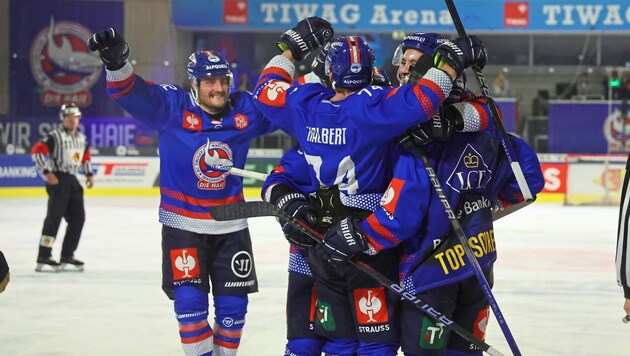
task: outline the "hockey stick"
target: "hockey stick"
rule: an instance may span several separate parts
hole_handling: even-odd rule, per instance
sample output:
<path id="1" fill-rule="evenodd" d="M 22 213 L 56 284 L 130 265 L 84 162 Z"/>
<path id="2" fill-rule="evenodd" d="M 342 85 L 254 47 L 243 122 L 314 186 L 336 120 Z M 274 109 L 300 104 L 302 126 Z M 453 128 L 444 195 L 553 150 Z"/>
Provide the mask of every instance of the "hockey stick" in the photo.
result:
<path id="1" fill-rule="evenodd" d="M 484 98 L 491 112 L 491 116 L 496 127 L 499 131 L 502 137 L 502 144 L 508 158 L 509 162 L 522 194 L 526 202 L 533 202 L 533 196 L 528 186 L 514 150 L 508 138 L 507 134 L 503 125 L 495 102 L 491 95 L 490 91 L 481 70 L 476 67 L 472 67 L 473 71 Z M 466 33 L 453 1 L 454 0 L 445 0 L 447 6 L 459 36 L 466 36 Z"/>
<path id="2" fill-rule="evenodd" d="M 443 206 L 447 216 L 464 250 L 471 267 L 483 291 L 507 341 L 514 355 L 520 356 L 521 354 L 495 298 L 479 264 L 469 244 L 465 233 L 445 194 L 440 182 L 427 157 L 426 153 L 422 147 L 415 146 L 415 150 L 420 157 L 434 189 Z"/>
<path id="3" fill-rule="evenodd" d="M 406 289 L 395 282 L 390 280 L 370 266 L 355 258 L 350 258 L 348 262 L 380 283 L 425 313 L 435 321 L 442 323 L 446 326 L 450 327 L 453 331 L 482 350 L 490 355 L 499 356 L 503 354 L 475 336 L 462 327 L 455 323 L 443 314 L 435 309 L 424 301 L 410 293 Z M 278 208 L 271 203 L 258 201 L 259 202 L 248 202 L 216 206 L 211 208 L 210 213 L 215 220 L 220 221 L 267 216 L 273 216 L 286 221 L 314 240 L 321 242 L 323 236 L 303 222 L 295 218 L 286 212 Z"/>
<path id="4" fill-rule="evenodd" d="M 263 173 L 241 169 L 235 167 L 231 167 L 228 172 L 233 175 L 240 176 L 246 178 L 250 178 L 262 181 L 266 181 L 268 174 Z"/>

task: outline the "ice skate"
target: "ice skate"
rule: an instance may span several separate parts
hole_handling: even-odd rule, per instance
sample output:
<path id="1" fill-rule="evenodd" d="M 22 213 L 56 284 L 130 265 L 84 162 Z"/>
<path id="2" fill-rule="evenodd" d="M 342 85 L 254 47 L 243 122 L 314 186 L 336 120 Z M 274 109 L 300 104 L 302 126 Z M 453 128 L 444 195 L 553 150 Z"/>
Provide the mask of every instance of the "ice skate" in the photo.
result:
<path id="1" fill-rule="evenodd" d="M 37 263 L 36 272 L 58 272 L 60 269 L 60 263 L 57 262 L 53 260 L 49 257 L 38 257 L 37 259 Z"/>
<path id="2" fill-rule="evenodd" d="M 60 270 L 63 271 L 71 271 L 80 272 L 84 271 L 84 262 L 78 260 L 72 257 L 62 257 L 60 261 Z"/>

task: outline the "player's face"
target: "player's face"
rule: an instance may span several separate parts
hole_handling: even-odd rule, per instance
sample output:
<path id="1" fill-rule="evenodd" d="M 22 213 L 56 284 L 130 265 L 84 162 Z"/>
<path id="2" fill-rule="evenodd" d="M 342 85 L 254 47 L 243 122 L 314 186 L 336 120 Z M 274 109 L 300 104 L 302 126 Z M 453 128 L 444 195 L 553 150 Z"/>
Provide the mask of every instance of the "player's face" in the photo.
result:
<path id="1" fill-rule="evenodd" d="M 218 113 L 224 108 L 227 103 L 229 92 L 229 78 L 226 76 L 209 76 L 201 79 L 199 83 L 198 96 L 198 101 L 201 107 L 206 111 L 210 113 Z"/>
<path id="2" fill-rule="evenodd" d="M 75 132 L 78 128 L 80 120 L 80 116 L 72 115 L 65 115 L 63 121 L 63 125 L 66 130 L 73 132 Z"/>
<path id="3" fill-rule="evenodd" d="M 417 50 L 413 49 L 406 49 L 403 55 L 400 66 L 398 68 L 397 74 L 397 78 L 400 84 L 403 85 L 407 83 L 410 75 L 411 71 L 418 61 L 423 54 L 423 53 Z"/>

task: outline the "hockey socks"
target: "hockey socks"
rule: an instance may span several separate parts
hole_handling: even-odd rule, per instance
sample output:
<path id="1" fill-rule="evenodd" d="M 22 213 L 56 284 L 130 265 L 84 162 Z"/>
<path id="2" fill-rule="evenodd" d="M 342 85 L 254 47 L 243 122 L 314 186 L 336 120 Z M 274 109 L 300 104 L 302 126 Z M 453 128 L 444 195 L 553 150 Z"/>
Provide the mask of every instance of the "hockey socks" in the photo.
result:
<path id="1" fill-rule="evenodd" d="M 245 322 L 245 316 L 247 312 L 248 297 L 246 296 L 214 296 L 215 319 L 214 330 L 214 356 L 232 356 L 236 355 L 240 342 L 242 334 L 242 330 Z"/>
<path id="2" fill-rule="evenodd" d="M 192 286 L 186 285 L 175 287 L 174 292 L 174 307 L 179 326 L 179 332 L 184 353 L 188 356 L 212 355 L 213 347 L 213 331 L 207 320 L 209 303 L 208 298 L 208 294 Z"/>

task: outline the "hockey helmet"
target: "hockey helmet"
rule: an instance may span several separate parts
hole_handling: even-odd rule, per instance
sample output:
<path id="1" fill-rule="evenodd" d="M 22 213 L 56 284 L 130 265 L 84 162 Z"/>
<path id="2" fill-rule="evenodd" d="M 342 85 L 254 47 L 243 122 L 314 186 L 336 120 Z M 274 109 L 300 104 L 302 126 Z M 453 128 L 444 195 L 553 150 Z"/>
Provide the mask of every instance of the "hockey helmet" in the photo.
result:
<path id="1" fill-rule="evenodd" d="M 331 43 L 326 59 L 325 67 L 326 75 L 332 74 L 333 87 L 350 88 L 348 89 L 361 88 L 369 85 L 372 81 L 374 62 L 374 55 L 372 50 L 366 41 L 359 36 L 341 36 Z"/>
<path id="2" fill-rule="evenodd" d="M 447 40 L 441 34 L 435 33 L 429 33 L 417 32 L 412 34 L 411 34 L 404 37 L 402 42 L 395 50 L 392 60 L 392 64 L 396 66 L 400 66 L 405 50 L 410 49 L 414 49 L 420 51 L 421 53 L 433 56 L 436 48 L 441 44 Z"/>
<path id="3" fill-rule="evenodd" d="M 382 68 L 375 66 L 374 65 L 374 69 L 372 85 L 375 85 L 387 87 L 391 87 L 392 85 L 391 80 L 390 80 L 388 75 Z"/>
<path id="4" fill-rule="evenodd" d="M 82 114 L 78 106 L 74 103 L 70 103 L 68 104 L 63 104 L 60 108 L 59 113 L 59 117 L 63 122 L 63 119 L 67 116 L 77 116 L 81 119 Z"/>
<path id="5" fill-rule="evenodd" d="M 193 84 L 198 86 L 200 79 L 211 76 L 224 76 L 228 77 L 230 87 L 234 87 L 234 79 L 233 74 L 230 69 L 230 64 L 222 55 L 215 51 L 198 51 L 190 55 L 187 67 L 188 78 L 192 81 Z"/>

